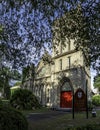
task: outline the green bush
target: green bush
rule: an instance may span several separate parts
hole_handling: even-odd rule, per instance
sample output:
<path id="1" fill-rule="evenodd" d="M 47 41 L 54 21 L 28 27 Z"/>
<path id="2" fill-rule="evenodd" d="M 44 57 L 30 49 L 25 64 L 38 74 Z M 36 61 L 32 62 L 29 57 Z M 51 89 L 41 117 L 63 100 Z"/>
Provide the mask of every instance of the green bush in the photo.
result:
<path id="1" fill-rule="evenodd" d="M 88 101 L 88 110 L 92 110 L 93 108 L 93 106 L 92 101 Z"/>
<path id="2" fill-rule="evenodd" d="M 15 87 L 17 88 L 13 87 L 10 89 L 11 95 L 9 96 L 12 96 L 16 90 L 21 89 L 19 87 Z"/>
<path id="3" fill-rule="evenodd" d="M 28 130 L 28 124 L 26 118 L 22 115 L 23 114 L 17 111 L 18 110 L 13 109 L 10 107 L 4 105 L 0 105 L 0 130 Z"/>
<path id="4" fill-rule="evenodd" d="M 1 99 L 0 100 L 0 105 L 2 105 L 2 103 L 3 103 Z"/>
<path id="5" fill-rule="evenodd" d="M 10 106 L 10 104 L 9 100 L 3 99 L 2 100 L 2 104 L 8 106 Z"/>
<path id="6" fill-rule="evenodd" d="M 17 89 L 11 97 L 10 102 L 12 106 L 18 109 L 25 110 L 31 110 L 33 108 L 39 108 L 40 106 L 40 105 L 35 95 L 32 94 L 32 92 L 26 89 L 18 89 L 18 91 Z"/>
<path id="7" fill-rule="evenodd" d="M 92 103 L 96 106 L 100 106 L 100 95 L 94 95 L 92 98 Z"/>

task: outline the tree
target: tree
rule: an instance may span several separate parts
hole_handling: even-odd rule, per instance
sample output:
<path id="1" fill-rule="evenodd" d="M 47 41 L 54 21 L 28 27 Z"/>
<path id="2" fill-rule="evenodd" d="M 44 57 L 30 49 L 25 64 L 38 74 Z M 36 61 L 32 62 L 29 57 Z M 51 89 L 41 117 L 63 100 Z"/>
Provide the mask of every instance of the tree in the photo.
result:
<path id="1" fill-rule="evenodd" d="M 7 68 L 1 68 L 0 71 L 0 88 L 2 92 L 3 90 L 3 96 L 8 99 L 10 96 L 10 92 L 9 79 L 8 75 L 9 71 L 8 73 L 9 69 Z"/>
<path id="2" fill-rule="evenodd" d="M 34 82 L 35 71 L 35 67 L 34 64 L 31 64 L 31 65 L 23 68 L 22 73 L 22 85 L 25 81 L 26 80 L 28 79 L 26 78 L 32 78 L 30 79 Z"/>
<path id="3" fill-rule="evenodd" d="M 21 84 L 21 82 L 19 81 L 15 83 L 14 86 L 20 86 Z"/>
<path id="4" fill-rule="evenodd" d="M 92 103 L 97 106 L 100 106 L 100 95 L 94 95 L 92 98 Z"/>
<path id="5" fill-rule="evenodd" d="M 100 93 L 100 74 L 94 78 L 94 87 L 98 89 L 99 93 Z"/>
<path id="6" fill-rule="evenodd" d="M 8 99 L 9 99 L 10 95 L 10 87 L 9 83 L 11 79 L 18 80 L 21 78 L 21 74 L 17 71 L 16 70 L 12 71 L 7 67 L 4 67 L 0 68 L 0 90 L 3 91 L 3 96 Z"/>
<path id="7" fill-rule="evenodd" d="M 2 57 L 6 60 L 7 60 L 12 63 L 15 67 L 24 64 L 28 64 L 31 62 L 37 62 L 37 58 L 41 56 L 41 51 L 44 51 L 47 47 L 51 48 L 52 46 L 52 36 L 53 36 L 52 32 L 58 31 L 60 33 L 60 37 L 57 39 L 63 41 L 62 44 L 64 43 L 65 36 L 70 37 L 68 38 L 73 38 L 75 42 L 74 42 L 77 50 L 82 50 L 86 60 L 87 65 L 92 65 L 96 70 L 100 70 L 100 42 L 99 44 L 100 38 L 100 12 L 99 7 L 100 9 L 100 4 L 98 0 L 88 0 L 90 1 L 82 0 L 59 0 L 44 0 L 46 1 L 37 0 L 33 1 L 33 0 L 28 1 L 28 0 L 13 0 L 5 1 L 7 0 L 2 0 L 1 3 L 1 13 L 2 11 L 1 24 L 3 25 L 4 31 L 2 34 L 2 37 L 0 45 L 1 47 L 1 51 L 4 56 Z M 56 29 L 52 31 L 52 26 L 55 20 L 61 18 L 62 16 L 62 19 L 61 19 L 59 24 L 60 30 Z M 32 54 L 33 56 L 31 60 L 31 58 Z M 63 18 L 64 15 L 65 18 Z"/>

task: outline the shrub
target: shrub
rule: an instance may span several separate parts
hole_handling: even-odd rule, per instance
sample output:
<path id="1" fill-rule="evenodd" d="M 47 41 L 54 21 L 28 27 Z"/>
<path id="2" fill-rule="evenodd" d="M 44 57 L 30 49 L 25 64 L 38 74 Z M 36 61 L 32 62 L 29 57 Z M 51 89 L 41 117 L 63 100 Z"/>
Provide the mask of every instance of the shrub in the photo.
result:
<path id="1" fill-rule="evenodd" d="M 93 106 L 92 101 L 88 101 L 88 109 L 91 110 L 93 109 Z"/>
<path id="2" fill-rule="evenodd" d="M 9 108 L 10 105 L 9 100 L 3 99 L 2 100 L 2 105 L 8 106 Z"/>
<path id="3" fill-rule="evenodd" d="M 2 100 L 0 98 L 0 105 L 2 105 Z"/>
<path id="4" fill-rule="evenodd" d="M 100 106 L 100 95 L 94 95 L 92 98 L 92 103 L 97 106 Z"/>
<path id="5" fill-rule="evenodd" d="M 22 115 L 23 114 L 14 109 L 10 107 L 4 105 L 0 105 L 0 130 L 28 130 L 28 124 L 26 118 Z"/>
<path id="6" fill-rule="evenodd" d="M 19 86 L 15 86 L 10 88 L 11 96 L 13 95 L 16 90 L 20 89 L 20 87 Z"/>
<path id="7" fill-rule="evenodd" d="M 10 102 L 12 106 L 18 109 L 26 110 L 30 110 L 34 107 L 35 108 L 39 108 L 40 106 L 40 105 L 35 95 L 32 94 L 32 92 L 26 89 L 18 89 L 18 91 L 17 89 L 11 97 Z"/>

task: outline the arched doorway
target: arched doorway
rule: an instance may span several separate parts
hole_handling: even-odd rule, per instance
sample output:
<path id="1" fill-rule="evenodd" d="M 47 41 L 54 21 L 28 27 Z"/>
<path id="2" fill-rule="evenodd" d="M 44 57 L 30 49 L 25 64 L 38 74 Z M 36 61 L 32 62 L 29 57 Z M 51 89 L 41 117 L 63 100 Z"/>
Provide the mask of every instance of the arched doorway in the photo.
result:
<path id="1" fill-rule="evenodd" d="M 72 105 L 73 95 L 73 89 L 70 79 L 66 77 L 64 77 L 61 81 L 60 95 L 60 107 L 63 108 L 72 108 L 72 107 L 73 103 Z"/>

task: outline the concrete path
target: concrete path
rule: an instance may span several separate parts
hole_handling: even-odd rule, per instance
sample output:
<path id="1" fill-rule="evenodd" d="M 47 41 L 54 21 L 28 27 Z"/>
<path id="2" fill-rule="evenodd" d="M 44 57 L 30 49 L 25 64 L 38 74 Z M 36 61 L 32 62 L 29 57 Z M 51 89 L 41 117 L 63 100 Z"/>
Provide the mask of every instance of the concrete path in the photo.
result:
<path id="1" fill-rule="evenodd" d="M 67 113 L 73 113 L 70 111 L 62 110 L 64 111 L 60 110 L 50 110 L 50 111 L 42 113 L 30 113 L 27 117 L 27 118 L 30 122 L 30 119 L 32 121 L 36 121 L 46 119 L 51 119 L 56 117 L 59 116 L 63 115 Z M 98 107 L 97 106 L 96 111 L 100 110 L 100 107 Z"/>
<path id="2" fill-rule="evenodd" d="M 50 110 L 52 111 L 41 113 L 30 113 L 27 117 L 28 120 L 35 121 L 46 119 L 54 118 L 58 116 L 63 115 L 69 112 L 58 111 L 54 111 Z"/>

